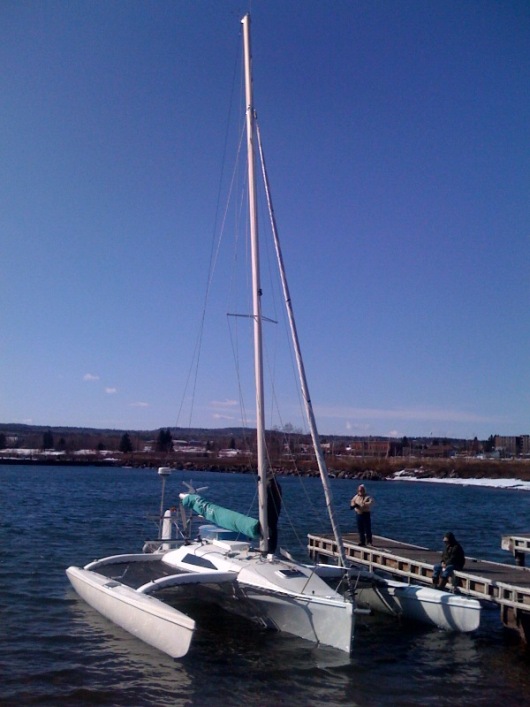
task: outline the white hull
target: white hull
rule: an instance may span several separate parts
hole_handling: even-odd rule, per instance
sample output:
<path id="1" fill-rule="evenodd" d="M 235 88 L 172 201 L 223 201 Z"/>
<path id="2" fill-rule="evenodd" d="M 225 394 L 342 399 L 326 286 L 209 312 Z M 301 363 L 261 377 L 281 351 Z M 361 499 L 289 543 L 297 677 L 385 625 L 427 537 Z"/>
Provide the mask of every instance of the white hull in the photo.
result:
<path id="1" fill-rule="evenodd" d="M 352 649 L 353 629 L 353 603 L 344 601 L 331 599 L 325 602 L 305 596 L 280 596 L 273 594 L 266 594 L 259 590 L 239 584 L 250 608 L 255 610 L 255 616 L 262 618 L 269 628 L 274 628 L 317 644 L 334 648 L 350 654 Z M 238 612 L 237 601 L 226 607 Z"/>
<path id="2" fill-rule="evenodd" d="M 195 622 L 189 617 L 155 598 L 91 570 L 69 567 L 66 572 L 71 583 L 78 594 L 90 605 L 105 617 L 143 641 L 174 658 L 182 657 L 188 652 L 195 628 Z"/>
<path id="3" fill-rule="evenodd" d="M 192 618 L 150 595 L 160 590 L 193 585 L 193 596 L 213 602 L 232 613 L 242 616 L 264 627 L 288 633 L 320 645 L 332 647 L 351 654 L 354 620 L 354 605 L 332 589 L 310 568 L 291 561 L 263 557 L 261 553 L 250 549 L 247 543 L 214 540 L 189 544 L 165 553 L 117 555 L 90 563 L 84 568 L 68 567 L 67 576 L 78 595 L 105 617 L 138 638 L 175 658 L 184 656 L 190 648 L 196 623 Z"/>
<path id="4" fill-rule="evenodd" d="M 354 608 L 353 603 L 333 590 L 309 568 L 297 563 L 276 558 L 264 558 L 261 553 L 249 549 L 246 543 L 215 541 L 207 543 L 194 543 L 166 553 L 163 559 L 164 564 L 188 572 L 212 572 L 212 566 L 221 573 L 232 572 L 237 579 L 228 592 L 224 586 L 208 586 L 210 599 L 217 602 L 227 610 L 250 619 L 264 626 L 291 634 L 320 645 L 332 647 L 351 654 L 354 626 Z"/>
<path id="5" fill-rule="evenodd" d="M 359 604 L 369 606 L 372 610 L 436 626 L 445 630 L 463 632 L 469 632 L 477 629 L 480 625 L 481 611 L 481 605 L 477 600 L 430 588 L 382 578 L 375 578 L 368 586 L 361 584 L 356 594 Z"/>

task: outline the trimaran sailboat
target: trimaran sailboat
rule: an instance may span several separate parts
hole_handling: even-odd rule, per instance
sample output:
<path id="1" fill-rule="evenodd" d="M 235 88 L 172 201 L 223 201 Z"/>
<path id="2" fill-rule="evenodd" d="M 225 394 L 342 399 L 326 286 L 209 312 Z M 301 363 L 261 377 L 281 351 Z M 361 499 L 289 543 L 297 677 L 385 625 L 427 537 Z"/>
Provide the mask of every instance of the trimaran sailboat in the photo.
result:
<path id="1" fill-rule="evenodd" d="M 250 232 L 251 239 L 254 351 L 257 433 L 259 522 L 213 505 L 193 493 L 181 495 L 182 510 L 188 508 L 229 531 L 240 533 L 236 539 L 219 527 L 208 527 L 195 542 L 187 541 L 172 549 L 170 541 L 159 543 L 155 552 L 111 557 L 91 563 L 84 568 L 69 567 L 67 574 L 76 591 L 90 604 L 108 618 L 148 643 L 174 657 L 186 655 L 196 626 L 193 619 L 155 597 L 170 589 L 174 590 L 193 585 L 194 592 L 260 624 L 283 631 L 319 644 L 350 653 L 354 629 L 354 602 L 348 591 L 342 594 L 330 588 L 312 567 L 268 553 L 267 482 L 268 464 L 265 443 L 261 294 L 255 174 L 255 145 L 261 148 L 256 128 L 251 69 L 250 15 L 242 19 L 244 53 Z M 334 517 L 326 467 L 320 445 L 299 346 L 273 215 L 271 220 L 303 397 L 332 525 L 345 567 L 343 547 L 339 529 Z M 273 214 L 266 173 L 263 167 L 269 211 Z M 171 528 L 171 514 L 166 513 L 167 529 Z M 259 540 L 259 547 L 253 547 L 251 540 Z"/>
<path id="2" fill-rule="evenodd" d="M 146 544 L 142 553 L 112 556 L 90 563 L 83 568 L 69 567 L 66 574 L 78 594 L 103 615 L 142 640 L 175 658 L 184 656 L 189 650 L 195 629 L 194 619 L 163 600 L 185 593 L 191 586 L 193 595 L 218 604 L 263 626 L 281 630 L 320 645 L 333 647 L 349 655 L 352 647 L 356 609 L 348 580 L 353 570 L 347 566 L 340 530 L 334 516 L 331 492 L 310 398 L 287 285 L 253 103 L 250 40 L 250 18 L 247 14 L 243 20 L 248 178 L 251 245 L 258 468 L 258 489 L 259 521 L 209 503 L 194 492 L 181 494 L 180 517 L 176 510 L 163 510 L 165 479 L 170 470 L 162 468 L 158 471 L 163 480 L 159 539 Z M 255 146 L 260 156 L 275 246 L 302 394 L 325 495 L 327 508 L 339 553 L 339 566 L 333 568 L 307 565 L 269 553 L 267 503 L 268 464 L 265 443 L 261 294 L 255 175 Z M 369 577 L 369 594 L 362 598 L 377 609 L 426 621 L 446 628 L 468 631 L 478 627 L 481 606 L 476 601 L 381 578 L 373 585 Z M 198 538 L 192 542 L 189 532 L 193 513 L 206 519 L 209 523 L 200 527 Z M 344 576 L 344 594 L 332 589 L 322 578 Z"/>

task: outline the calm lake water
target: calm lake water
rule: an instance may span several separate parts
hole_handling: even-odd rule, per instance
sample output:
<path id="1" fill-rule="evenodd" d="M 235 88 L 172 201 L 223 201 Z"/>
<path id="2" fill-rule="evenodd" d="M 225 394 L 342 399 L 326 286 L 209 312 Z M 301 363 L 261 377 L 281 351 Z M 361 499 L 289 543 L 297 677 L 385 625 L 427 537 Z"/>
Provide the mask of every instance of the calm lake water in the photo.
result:
<path id="1" fill-rule="evenodd" d="M 115 627 L 82 602 L 70 587 L 64 571 L 69 564 L 83 565 L 95 558 L 128 551 L 140 551 L 145 539 L 156 536 L 156 525 L 148 516 L 157 514 L 160 506 L 160 481 L 155 471 L 62 467 L 0 466 L 1 549 L 0 554 L 0 705 L 24 705 L 252 705 L 256 707 L 282 705 L 444 705 L 466 703 L 476 705 L 530 705 L 530 651 L 509 641 L 501 626 L 497 610 L 485 611 L 481 628 L 475 634 L 458 635 L 401 623 L 389 617 L 359 617 L 351 660 L 332 650 L 317 649 L 302 640 L 251 628 L 243 620 L 204 608 L 191 652 L 176 662 Z M 508 563 L 514 560 L 499 548 L 503 533 L 530 531 L 530 492 L 524 491 L 404 482 L 367 483 L 376 500 L 373 521 L 375 533 L 439 549 L 444 531 L 453 530 L 470 556 Z M 280 525 L 280 544 L 303 558 L 307 532 L 327 531 L 325 519 L 312 514 L 322 497 L 318 480 L 282 479 L 285 503 Z M 247 512 L 256 492 L 252 477 L 204 472 L 191 475 L 196 486 L 208 485 L 207 499 Z M 333 480 L 332 486 L 342 530 L 354 530 L 348 502 L 356 487 L 355 481 Z M 166 484 L 166 507 L 176 498 L 191 474 L 177 471 Z"/>

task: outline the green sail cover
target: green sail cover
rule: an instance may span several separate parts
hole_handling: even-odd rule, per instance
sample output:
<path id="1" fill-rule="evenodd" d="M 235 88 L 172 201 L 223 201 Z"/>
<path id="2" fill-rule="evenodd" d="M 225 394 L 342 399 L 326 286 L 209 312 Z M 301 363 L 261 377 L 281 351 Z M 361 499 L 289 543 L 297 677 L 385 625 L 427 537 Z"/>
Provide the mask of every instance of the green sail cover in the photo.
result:
<path id="1" fill-rule="evenodd" d="M 239 513 L 222 507 L 207 501 L 196 494 L 190 494 L 182 498 L 182 505 L 186 508 L 192 509 L 196 513 L 208 520 L 225 529 L 235 531 L 255 540 L 260 537 L 259 521 Z"/>

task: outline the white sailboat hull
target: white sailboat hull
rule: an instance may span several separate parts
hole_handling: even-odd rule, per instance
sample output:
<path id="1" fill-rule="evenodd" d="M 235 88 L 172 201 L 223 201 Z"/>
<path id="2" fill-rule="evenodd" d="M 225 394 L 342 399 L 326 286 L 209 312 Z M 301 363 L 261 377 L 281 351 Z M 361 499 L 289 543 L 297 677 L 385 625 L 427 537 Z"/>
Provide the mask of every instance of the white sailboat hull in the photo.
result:
<path id="1" fill-rule="evenodd" d="M 186 571 L 209 572 L 213 564 L 220 573 L 232 572 L 237 578 L 232 587 L 208 585 L 209 598 L 227 610 L 252 620 L 258 624 L 294 635 L 320 645 L 332 647 L 351 654 L 354 629 L 354 607 L 351 601 L 336 592 L 309 568 L 297 563 L 276 558 L 264 558 L 261 553 L 250 550 L 245 543 L 232 543 L 225 540 L 211 543 L 195 543 L 167 553 L 162 560 L 166 565 Z"/>
<path id="2" fill-rule="evenodd" d="M 141 640 L 174 658 L 180 658 L 188 653 L 195 628 L 194 620 L 152 596 L 142 593 L 122 583 L 93 571 L 76 567 L 70 567 L 65 571 L 72 585 L 81 598 L 105 617 Z"/>
<path id="3" fill-rule="evenodd" d="M 480 626 L 481 612 L 481 604 L 477 600 L 430 588 L 417 585 L 411 585 L 394 580 L 378 578 L 368 586 L 362 586 L 358 589 L 356 594 L 359 604 L 368 606 L 374 611 L 397 616 L 435 626 L 445 630 L 461 632 L 470 632 L 475 630 Z"/>
<path id="4" fill-rule="evenodd" d="M 282 596 L 266 593 L 262 590 L 239 583 L 239 587 L 248 602 L 248 608 L 243 611 L 239 609 L 239 613 L 249 616 L 249 609 L 253 611 L 255 619 L 262 620 L 267 627 L 293 635 L 320 645 L 334 648 L 349 654 L 351 653 L 353 634 L 353 603 L 333 599 L 326 602 L 305 596 Z M 238 610 L 237 604 L 225 605 L 228 610 Z"/>

